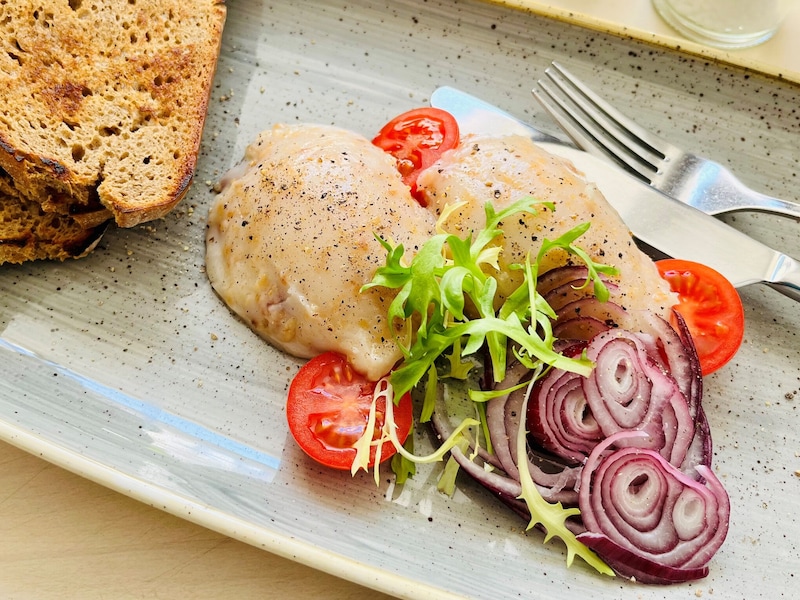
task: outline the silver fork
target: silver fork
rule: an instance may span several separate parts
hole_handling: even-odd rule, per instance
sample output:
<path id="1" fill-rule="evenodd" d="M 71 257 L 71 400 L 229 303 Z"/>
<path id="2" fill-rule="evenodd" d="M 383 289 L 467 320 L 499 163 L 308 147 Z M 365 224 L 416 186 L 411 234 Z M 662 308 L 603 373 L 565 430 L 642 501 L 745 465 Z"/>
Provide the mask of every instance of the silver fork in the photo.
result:
<path id="1" fill-rule="evenodd" d="M 713 215 L 729 212 L 746 210 L 768 212 L 800 219 L 800 203 L 778 199 L 752 190 L 742 183 L 725 167 L 710 160 L 685 151 L 637 125 L 615 109 L 555 61 L 545 72 L 546 78 L 538 81 L 539 91 L 535 89 L 531 92 L 578 147 L 603 159 L 610 159 L 661 192 Z"/>

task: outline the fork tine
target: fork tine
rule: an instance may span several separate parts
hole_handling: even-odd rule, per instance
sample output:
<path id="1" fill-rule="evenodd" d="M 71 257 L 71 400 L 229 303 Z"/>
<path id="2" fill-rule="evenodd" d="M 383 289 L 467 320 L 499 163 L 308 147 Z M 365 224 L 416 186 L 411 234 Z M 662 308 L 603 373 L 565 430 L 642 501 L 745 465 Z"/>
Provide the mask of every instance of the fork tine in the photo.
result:
<path id="1" fill-rule="evenodd" d="M 553 91 L 546 81 L 538 80 L 540 91 L 532 90 L 532 94 L 536 99 L 577 146 L 592 154 L 596 155 L 602 158 L 609 154 L 613 156 L 613 151 L 605 146 L 604 140 L 598 138 L 589 131 L 591 127 L 580 115 L 569 109 L 564 99 Z"/>
<path id="2" fill-rule="evenodd" d="M 606 102 L 557 62 L 553 63 L 545 72 L 550 81 L 569 99 L 570 103 L 558 97 L 546 83 L 540 80 L 539 83 L 567 116 L 573 116 L 592 138 L 581 140 L 585 149 L 589 142 L 602 145 L 605 153 L 644 179 L 650 182 L 659 171 L 664 158 L 675 152 L 676 148 L 664 140 L 640 127 Z M 585 117 L 575 115 L 576 108 L 584 113 Z M 541 103 L 543 98 L 536 97 Z"/>
<path id="3" fill-rule="evenodd" d="M 600 158 L 610 158 L 649 184 L 657 169 L 656 165 L 643 161 L 635 156 L 618 140 L 607 132 L 593 120 L 589 118 L 584 118 L 584 114 L 569 103 L 564 96 L 565 92 L 562 88 L 559 93 L 553 90 L 547 81 L 539 80 L 540 93 L 532 89 L 533 95 L 578 147 Z"/>
<path id="4" fill-rule="evenodd" d="M 551 65 L 552 72 L 556 72 L 566 81 L 577 90 L 597 108 L 610 118 L 618 128 L 628 133 L 658 155 L 662 157 L 666 156 L 676 148 L 667 141 L 648 130 L 640 126 L 604 100 L 596 93 L 555 60 Z"/>

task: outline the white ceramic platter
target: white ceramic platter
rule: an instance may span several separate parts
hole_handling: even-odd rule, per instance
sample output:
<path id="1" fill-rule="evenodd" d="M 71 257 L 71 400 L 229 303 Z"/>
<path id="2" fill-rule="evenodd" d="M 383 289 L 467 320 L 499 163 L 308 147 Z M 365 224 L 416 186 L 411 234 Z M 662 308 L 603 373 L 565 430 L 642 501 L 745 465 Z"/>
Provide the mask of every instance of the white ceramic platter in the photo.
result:
<path id="1" fill-rule="evenodd" d="M 776 195 L 797 199 L 800 121 L 798 89 L 784 83 L 489 3 L 439 0 L 374 2 L 230 0 L 228 21 L 196 179 L 188 197 L 169 218 L 128 230 L 110 230 L 97 251 L 82 261 L 0 267 L 0 437 L 114 489 L 231 536 L 399 597 L 550 598 L 789 598 L 800 577 L 800 532 L 795 503 L 800 493 L 798 415 L 800 376 L 800 305 L 760 286 L 742 291 L 747 313 L 746 341 L 735 361 L 707 381 L 706 405 L 715 440 L 715 467 L 730 492 L 733 508 L 730 533 L 704 581 L 670 587 L 648 587 L 594 575 L 580 563 L 567 570 L 558 542 L 547 545 L 482 489 L 465 479 L 453 499 L 435 491 L 436 466 L 399 490 L 386 475 L 378 488 L 370 478 L 323 470 L 308 460 L 289 439 L 283 413 L 284 392 L 299 362 L 268 347 L 232 316 L 210 289 L 203 271 L 205 214 L 213 197 L 212 185 L 239 157 L 256 134 L 276 121 L 330 123 L 371 134 L 395 113 L 422 104 L 439 84 L 463 88 L 553 131 L 528 92 L 549 62 L 556 58 L 645 124 L 694 149 L 727 162 L 752 185 Z M 794 256 L 800 256 L 798 222 L 760 215 L 738 215 L 731 223 Z"/>

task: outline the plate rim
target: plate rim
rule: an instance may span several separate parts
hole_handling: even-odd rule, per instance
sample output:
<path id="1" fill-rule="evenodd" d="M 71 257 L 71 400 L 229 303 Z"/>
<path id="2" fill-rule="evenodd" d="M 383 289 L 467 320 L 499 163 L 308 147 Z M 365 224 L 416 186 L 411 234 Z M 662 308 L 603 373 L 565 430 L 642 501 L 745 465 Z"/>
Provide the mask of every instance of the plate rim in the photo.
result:
<path id="1" fill-rule="evenodd" d="M 282 534 L 220 510 L 187 495 L 182 495 L 76 452 L 0 418 L 0 440 L 97 484 L 172 515 L 255 547 L 373 590 L 409 600 L 461 600 L 463 596 L 381 568 L 361 562 L 286 534 Z"/>

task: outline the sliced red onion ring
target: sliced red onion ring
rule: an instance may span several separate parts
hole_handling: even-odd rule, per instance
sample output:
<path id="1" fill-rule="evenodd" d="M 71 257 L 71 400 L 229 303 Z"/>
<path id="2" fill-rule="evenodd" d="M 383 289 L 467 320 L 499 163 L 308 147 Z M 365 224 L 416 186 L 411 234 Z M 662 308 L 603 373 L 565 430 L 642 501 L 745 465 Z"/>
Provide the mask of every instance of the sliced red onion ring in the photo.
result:
<path id="1" fill-rule="evenodd" d="M 713 449 L 710 428 L 704 409 L 700 405 L 695 422 L 694 437 L 685 457 L 679 469 L 686 475 L 699 480 L 703 480 L 697 471 L 696 467 L 701 465 L 710 468 L 712 463 Z"/>
<path id="2" fill-rule="evenodd" d="M 574 505 L 577 501 L 577 494 L 576 489 L 581 467 L 568 465 L 551 460 L 543 459 L 533 453 L 528 457 L 528 468 L 532 479 L 540 488 L 540 492 L 545 499 L 551 502 L 557 501 Z M 524 416 L 522 413 L 525 389 L 514 391 L 509 397 L 505 409 L 505 429 L 508 436 L 510 453 L 516 465 L 519 460 L 516 444 L 516 436 Z"/>
<path id="3" fill-rule="evenodd" d="M 694 420 L 690 414 L 687 401 L 674 380 L 659 367 L 648 354 L 645 345 L 639 336 L 624 330 L 611 330 L 600 334 L 591 340 L 586 350 L 586 356 L 596 364 L 591 375 L 582 381 L 587 404 L 606 437 L 625 430 L 641 430 L 648 434 L 649 438 L 632 440 L 625 442 L 657 450 L 668 460 L 678 467 L 683 462 L 694 435 Z"/>
<path id="4" fill-rule="evenodd" d="M 601 534 L 589 532 L 584 532 L 576 535 L 577 539 L 596 552 L 619 575 L 641 583 L 654 584 L 670 584 L 696 580 L 706 577 L 709 572 L 708 566 L 687 569 L 665 566 L 628 550 L 613 542 L 608 537 Z"/>
<path id="5" fill-rule="evenodd" d="M 486 413 L 487 423 L 495 456 L 508 476 L 519 482 L 518 457 L 516 447 L 516 437 L 522 418 L 521 412 L 526 389 L 522 388 L 508 394 L 494 398 L 487 403 Z M 574 504 L 578 501 L 575 489 L 581 467 L 555 462 L 546 462 L 533 456 L 528 458 L 528 469 L 542 496 L 548 501 Z M 498 389 L 509 389 L 524 381 L 529 375 L 528 370 L 519 363 L 515 363 L 508 369 L 506 379 L 498 385 Z"/>
<path id="6" fill-rule="evenodd" d="M 585 275 L 584 277 L 563 283 L 543 294 L 542 295 L 554 311 L 558 311 L 566 305 L 572 302 L 586 298 L 594 298 L 594 289 L 592 285 L 587 283 Z M 618 285 L 611 283 L 606 283 L 606 286 L 612 298 L 618 290 Z"/>
<path id="7" fill-rule="evenodd" d="M 467 473 L 477 480 L 486 487 L 506 499 L 517 499 L 521 494 L 522 490 L 520 482 L 496 472 L 494 472 L 486 469 L 481 465 L 473 461 L 467 456 L 456 446 L 451 449 L 451 455 Z"/>
<path id="8" fill-rule="evenodd" d="M 538 382 L 528 406 L 528 429 L 533 440 L 546 450 L 574 464 L 582 463 L 596 445 L 606 437 L 593 415 L 586 400 L 583 384 L 584 377 L 577 374 L 560 370 L 554 370 L 547 376 Z"/>
<path id="9" fill-rule="evenodd" d="M 514 445 L 514 439 L 510 434 L 507 428 L 506 417 L 506 409 L 509 396 L 507 394 L 492 399 L 487 403 L 486 410 L 487 424 L 494 452 L 502 467 L 508 475 L 518 481 L 519 475 L 515 457 L 512 453 L 510 447 Z M 520 363 L 515 361 L 507 370 L 505 380 L 497 384 L 495 389 L 499 390 L 511 388 L 524 381 L 526 377 L 531 377 L 528 369 Z"/>
<path id="10" fill-rule="evenodd" d="M 588 276 L 588 269 L 583 265 L 571 265 L 567 266 L 557 267 L 541 274 L 537 278 L 537 292 L 544 296 L 554 289 L 566 283 L 575 281 L 581 279 L 585 281 Z"/>
<path id="11" fill-rule="evenodd" d="M 640 339 L 647 345 L 647 354 L 675 379 L 689 404 L 691 416 L 695 417 L 702 394 L 702 375 L 698 356 L 685 322 L 678 312 L 672 311 L 678 329 L 656 314 L 644 311 L 639 313 Z M 561 305 L 557 303 L 554 307 L 559 317 L 554 326 L 553 332 L 558 338 L 589 339 L 604 329 L 619 328 L 634 331 L 632 317 L 620 306 L 612 302 L 600 302 L 592 297 L 586 297 Z M 558 287 L 549 293 L 555 294 Z M 576 282 L 567 282 L 567 286 Z"/>
<path id="12" fill-rule="evenodd" d="M 660 407 L 653 407 L 650 399 L 653 392 L 653 381 L 649 378 L 646 370 L 649 362 L 645 348 L 638 338 L 623 330 L 614 330 L 599 334 L 592 339 L 586 349 L 586 357 L 596 364 L 590 376 L 585 379 L 585 386 L 590 403 L 597 407 L 598 417 L 602 416 L 609 434 L 622 429 L 633 429 L 642 423 L 649 413 Z"/>
<path id="13" fill-rule="evenodd" d="M 553 324 L 553 335 L 560 340 L 587 341 L 596 335 L 611 328 L 609 324 L 592 317 L 576 317 L 569 319 L 560 319 Z"/>
<path id="14" fill-rule="evenodd" d="M 684 334 L 679 333 L 664 319 L 652 313 L 648 313 L 647 320 L 650 326 L 649 334 L 654 338 L 651 347 L 648 352 L 675 380 L 689 403 L 690 413 L 695 419 L 702 395 L 702 373 L 697 353 L 687 329 L 685 322 L 678 312 L 674 312 L 675 318 L 680 328 L 684 330 Z"/>
<path id="15" fill-rule="evenodd" d="M 581 478 L 579 505 L 585 527 L 591 535 L 581 536 L 581 540 L 594 549 L 619 573 L 633 575 L 640 581 L 657 582 L 683 580 L 702 575 L 706 565 L 719 548 L 727 535 L 730 509 L 727 493 L 711 470 L 701 465 L 696 468 L 705 481 L 705 485 L 685 475 L 656 452 L 645 449 L 627 447 L 609 452 L 627 438 L 646 435 L 640 432 L 621 432 L 611 436 L 596 447 L 585 464 Z M 629 563 L 630 554 L 641 558 L 641 562 Z"/>
<path id="16" fill-rule="evenodd" d="M 579 317 L 584 318 L 588 317 L 596 319 L 610 327 L 627 329 L 631 329 L 631 319 L 627 312 L 621 306 L 610 301 L 606 302 L 601 302 L 593 297 L 587 297 L 582 299 L 576 300 L 565 305 L 557 311 L 558 320 L 565 320 Z"/>
<path id="17" fill-rule="evenodd" d="M 688 371 L 682 371 L 677 374 L 673 373 L 681 386 L 680 379 L 684 373 L 691 379 L 687 386 L 689 390 L 687 397 L 693 412 L 696 417 L 696 409 L 700 407 L 703 393 L 703 377 L 699 357 L 688 327 L 684 318 L 677 310 L 673 310 L 672 317 L 677 326 L 677 332 L 682 343 L 686 351 L 685 360 L 689 362 L 689 367 Z M 674 362 L 670 361 L 671 369 L 674 369 Z"/>

